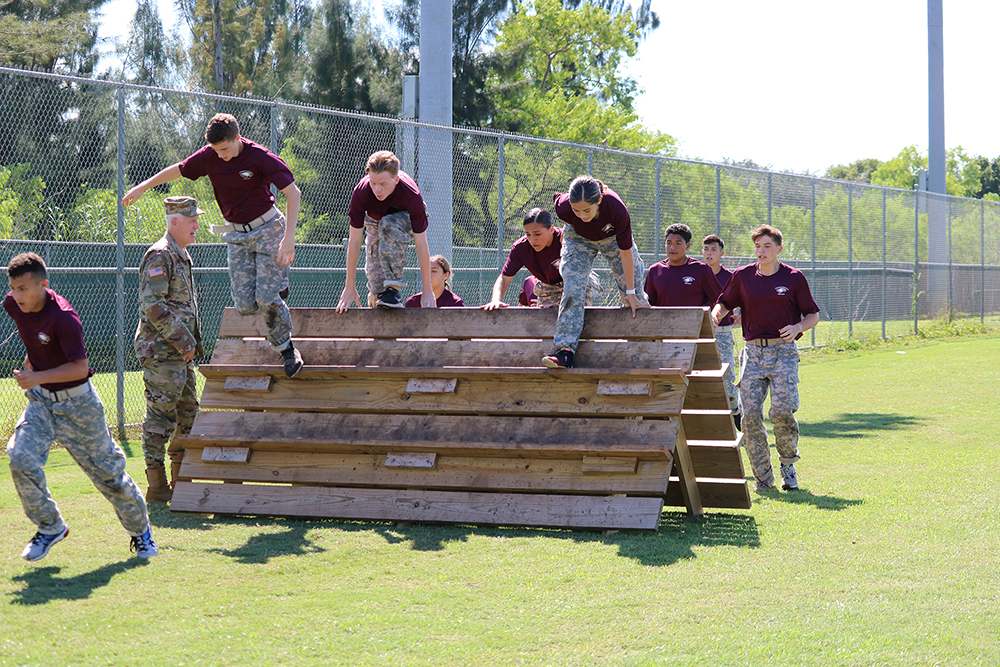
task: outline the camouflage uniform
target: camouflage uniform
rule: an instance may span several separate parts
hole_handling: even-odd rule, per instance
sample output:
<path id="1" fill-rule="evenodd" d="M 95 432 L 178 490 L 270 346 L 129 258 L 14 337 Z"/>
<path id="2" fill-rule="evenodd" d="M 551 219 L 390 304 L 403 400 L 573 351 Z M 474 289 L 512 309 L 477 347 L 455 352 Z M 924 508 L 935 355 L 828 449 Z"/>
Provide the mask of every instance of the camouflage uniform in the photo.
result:
<path id="1" fill-rule="evenodd" d="M 563 292 L 563 285 L 550 285 L 540 281 L 532 288 L 537 299 L 537 306 L 542 308 L 555 307 L 560 304 Z M 600 283 L 600 279 L 596 272 L 591 272 L 586 290 L 585 301 L 585 306 L 592 306 L 596 296 L 603 291 Z"/>
<path id="2" fill-rule="evenodd" d="M 715 332 L 719 355 L 722 363 L 728 363 L 729 367 L 724 377 L 724 381 L 730 410 L 735 413 L 741 411 L 738 391 L 735 380 L 735 373 L 734 340 L 732 326 L 716 327 Z"/>
<path id="3" fill-rule="evenodd" d="M 36 526 L 39 533 L 50 535 L 64 532 L 66 525 L 47 487 L 44 471 L 51 445 L 56 441 L 63 445 L 99 491 L 111 502 L 123 527 L 134 537 L 143 534 L 149 524 L 146 504 L 139 489 L 126 471 L 126 459 L 123 451 L 111 437 L 105 419 L 104 406 L 90 384 L 90 390 L 81 395 L 54 402 L 37 388 L 25 392 L 29 402 L 7 444 L 7 450 L 13 483 L 21 499 L 25 514 Z"/>
<path id="4" fill-rule="evenodd" d="M 792 464 L 799 460 L 798 445 L 799 427 L 794 415 L 799 406 L 799 396 L 797 388 L 799 354 L 795 344 L 783 342 L 760 348 L 751 341 L 742 350 L 740 363 L 739 391 L 743 409 L 742 428 L 746 438 L 745 444 L 757 483 L 769 486 L 774 484 L 774 476 L 763 418 L 763 404 L 770 386 L 771 394 L 771 406 L 768 415 L 773 425 L 779 459 L 781 464 Z"/>
<path id="5" fill-rule="evenodd" d="M 560 271 L 563 278 L 563 295 L 560 303 L 554 342 L 554 352 L 567 347 L 575 352 L 583 328 L 586 293 L 594 261 L 598 253 L 605 255 L 624 302 L 626 287 L 619 248 L 615 237 L 595 241 L 584 238 L 575 232 L 569 224 L 564 228 Z M 631 250 L 634 266 L 634 283 L 637 298 L 641 304 L 649 305 L 643 289 L 645 270 L 643 262 L 633 241 Z"/>
<path id="6" fill-rule="evenodd" d="M 196 358 L 206 356 L 201 342 L 199 315 L 190 255 L 168 233 L 146 251 L 139 269 L 139 321 L 134 343 L 135 353 L 142 366 L 146 403 L 142 445 L 147 469 L 163 465 L 168 443 L 171 462 L 181 462 L 184 450 L 171 440 L 174 434 L 183 435 L 189 434 L 199 407 L 196 390 L 195 362 L 185 362 L 183 356 L 194 349 Z"/>
<path id="7" fill-rule="evenodd" d="M 259 309 L 264 315 L 267 339 L 275 351 L 284 351 L 291 342 L 291 321 L 289 309 L 279 293 L 289 286 L 289 266 L 283 266 L 276 260 L 285 229 L 285 216 L 279 212 L 275 218 L 249 232 L 228 231 L 219 236 L 227 245 L 232 296 L 236 307 L 242 316 L 254 315 Z"/>
<path id="8" fill-rule="evenodd" d="M 366 215 L 364 223 L 366 238 L 365 269 L 369 290 L 372 294 L 379 295 L 389 286 L 399 289 L 407 285 L 402 280 L 406 257 L 406 251 L 413 235 L 409 212 L 401 211 L 385 215 L 380 221 L 376 221 Z"/>

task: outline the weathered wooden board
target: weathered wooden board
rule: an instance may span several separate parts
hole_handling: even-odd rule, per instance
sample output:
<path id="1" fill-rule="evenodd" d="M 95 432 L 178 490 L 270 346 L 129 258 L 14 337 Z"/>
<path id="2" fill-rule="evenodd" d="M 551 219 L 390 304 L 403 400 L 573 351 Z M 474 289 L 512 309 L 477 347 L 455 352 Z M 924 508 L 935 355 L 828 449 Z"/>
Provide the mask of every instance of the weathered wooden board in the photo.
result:
<path id="1" fill-rule="evenodd" d="M 692 410 L 684 409 L 681 414 L 681 420 L 688 438 L 692 440 L 705 440 L 736 441 L 736 431 L 732 416 L 728 410 Z"/>
<path id="2" fill-rule="evenodd" d="M 251 451 L 249 447 L 238 447 L 221 446 L 217 447 L 205 447 L 202 451 L 200 456 L 201 460 L 219 462 L 232 462 L 245 463 L 249 460 Z"/>
<path id="3" fill-rule="evenodd" d="M 571 528 L 656 530 L 663 504 L 662 498 L 578 496 L 556 495 L 452 492 L 444 491 L 262 485 L 251 484 L 233 485 L 187 482 L 179 482 L 174 490 L 170 510 L 204 513 L 314 517 L 371 520 L 388 520 Z"/>
<path id="4" fill-rule="evenodd" d="M 296 338 L 498 338 L 538 338 L 551 340 L 555 331 L 557 309 L 514 308 L 487 311 L 473 307 L 444 309 L 352 309 L 340 315 L 332 308 L 295 308 L 290 310 L 293 324 L 292 336 Z M 586 308 L 584 328 L 580 339 L 613 339 L 646 340 L 714 338 L 710 323 L 707 319 L 707 308 L 663 308 L 641 309 L 633 316 L 629 308 Z M 263 337 L 266 331 L 262 315 L 242 316 L 233 308 L 225 308 L 219 334 L 220 338 L 245 337 Z"/>
<path id="5" fill-rule="evenodd" d="M 705 371 L 695 371 L 687 376 L 689 384 L 685 397 L 684 408 L 690 410 L 729 410 L 729 405 L 723 378 L 729 364 L 725 364 L 721 370 Z"/>
<path id="6" fill-rule="evenodd" d="M 698 488 L 702 503 L 705 507 L 723 509 L 751 509 L 751 499 L 748 486 L 745 480 L 725 479 L 698 479 Z M 684 507 L 685 503 L 677 478 L 671 478 L 664 496 L 664 505 L 674 507 Z"/>
<path id="7" fill-rule="evenodd" d="M 386 455 L 301 452 L 255 451 L 250 463 L 238 466 L 201 460 L 196 449 L 191 449 L 182 463 L 182 477 L 198 480 L 238 480 L 250 482 L 283 483 L 352 487 L 356 486 L 494 491 L 515 490 L 543 493 L 590 494 L 626 493 L 632 495 L 663 496 L 671 469 L 670 460 L 642 461 L 631 457 L 631 469 L 626 472 L 621 465 L 614 467 L 608 464 L 599 472 L 590 457 L 570 460 L 439 455 L 433 468 L 402 467 L 388 466 Z"/>

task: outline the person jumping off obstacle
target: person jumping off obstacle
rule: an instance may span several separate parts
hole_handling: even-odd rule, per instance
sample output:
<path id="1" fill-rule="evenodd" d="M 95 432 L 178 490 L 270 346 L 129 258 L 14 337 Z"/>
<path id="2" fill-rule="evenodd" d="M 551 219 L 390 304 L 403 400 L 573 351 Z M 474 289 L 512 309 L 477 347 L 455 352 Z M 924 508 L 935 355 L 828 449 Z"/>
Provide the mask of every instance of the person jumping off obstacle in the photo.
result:
<path id="1" fill-rule="evenodd" d="M 302 369 L 303 359 L 291 340 L 291 319 L 286 301 L 289 285 L 289 268 L 295 257 L 294 238 L 301 196 L 292 174 L 285 162 L 265 148 L 241 136 L 238 122 L 231 114 L 219 113 L 210 120 L 204 136 L 208 144 L 184 160 L 165 169 L 129 190 L 121 202 L 127 206 L 137 201 L 145 191 L 183 176 L 191 181 L 207 175 L 212 183 L 218 205 L 228 225 L 212 226 L 212 232 L 220 234 L 228 249 L 228 262 L 233 300 L 240 315 L 249 316 L 260 310 L 264 316 L 267 338 L 273 349 L 282 355 L 285 375 L 292 377 Z M 275 206 L 275 198 L 270 189 L 272 184 L 287 196 L 287 220 Z"/>
<path id="2" fill-rule="evenodd" d="M 767 491 L 774 483 L 774 476 L 763 418 L 763 402 L 771 388 L 771 405 L 769 416 L 774 427 L 784 489 L 793 490 L 799 487 L 794 463 L 800 460 L 798 449 L 799 427 L 794 415 L 799 406 L 798 381 L 799 355 L 794 341 L 819 322 L 819 309 L 812 296 L 805 275 L 777 259 L 783 248 L 780 230 L 765 224 L 752 233 L 757 262 L 737 269 L 732 275 L 712 311 L 713 320 L 717 325 L 734 307 L 742 308 L 743 333 L 746 344 L 741 354 L 739 388 L 743 411 L 742 427 L 746 437 L 746 447 L 756 481 L 756 491 Z"/>

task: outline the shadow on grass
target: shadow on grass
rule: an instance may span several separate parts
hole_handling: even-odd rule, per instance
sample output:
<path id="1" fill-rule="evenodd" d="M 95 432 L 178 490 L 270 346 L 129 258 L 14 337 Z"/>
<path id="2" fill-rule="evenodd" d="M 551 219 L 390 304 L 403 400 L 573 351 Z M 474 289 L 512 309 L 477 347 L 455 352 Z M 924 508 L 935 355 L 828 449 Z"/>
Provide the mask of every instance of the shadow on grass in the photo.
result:
<path id="1" fill-rule="evenodd" d="M 26 587 L 10 594 L 13 598 L 10 604 L 21 605 L 35 605 L 46 604 L 54 600 L 78 600 L 88 598 L 94 590 L 108 585 L 113 577 L 136 567 L 143 567 L 148 563 L 144 560 L 134 558 L 123 561 L 105 565 L 93 571 L 66 578 L 55 576 L 60 573 L 62 568 L 53 566 L 30 570 L 22 574 L 12 577 L 12 581 L 27 583 Z"/>
<path id="2" fill-rule="evenodd" d="M 212 549 L 208 551 L 230 557 L 243 564 L 266 564 L 271 558 L 320 553 L 327 550 L 308 540 L 306 533 L 316 527 L 315 522 L 296 520 L 287 522 L 284 532 L 253 535 L 243 546 L 233 549 Z M 247 524 L 259 525 L 259 520 L 248 521 Z M 234 523 L 230 519 L 225 523 Z"/>
<path id="3" fill-rule="evenodd" d="M 805 487 L 792 491 L 779 491 L 776 487 L 763 492 L 756 492 L 760 498 L 796 505 L 811 505 L 818 509 L 838 511 L 863 504 L 863 499 L 849 499 L 831 495 L 815 495 Z"/>
<path id="4" fill-rule="evenodd" d="M 928 420 L 922 418 L 908 415 L 871 413 L 842 413 L 833 419 L 820 422 L 799 422 L 800 434 L 806 437 L 859 439 L 881 431 L 910 429 L 918 427 Z"/>

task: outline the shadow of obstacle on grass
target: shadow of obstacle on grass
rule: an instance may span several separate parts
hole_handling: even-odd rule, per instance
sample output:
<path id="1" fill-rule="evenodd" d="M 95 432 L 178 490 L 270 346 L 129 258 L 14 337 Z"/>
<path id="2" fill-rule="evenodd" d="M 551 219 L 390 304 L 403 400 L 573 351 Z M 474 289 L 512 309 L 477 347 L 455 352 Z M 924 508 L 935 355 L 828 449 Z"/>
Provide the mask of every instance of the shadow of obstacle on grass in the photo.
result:
<path id="1" fill-rule="evenodd" d="M 840 511 L 863 504 L 863 499 L 853 499 L 843 498 L 829 494 L 814 494 L 804 487 L 794 491 L 780 491 L 774 488 L 764 492 L 758 492 L 759 498 L 797 505 L 813 505 L 816 509 Z"/>
<path id="2" fill-rule="evenodd" d="M 29 606 L 46 604 L 54 600 L 79 600 L 88 598 L 95 590 L 108 585 L 115 576 L 137 567 L 141 567 L 147 564 L 145 560 L 132 558 L 116 563 L 107 564 L 93 571 L 67 577 L 56 576 L 62 571 L 61 567 L 53 566 L 30 570 L 22 574 L 12 577 L 12 581 L 25 583 L 27 587 L 10 593 L 12 597 L 11 604 Z"/>
<path id="3" fill-rule="evenodd" d="M 800 435 L 807 437 L 824 438 L 857 439 L 867 437 L 877 432 L 914 429 L 924 424 L 927 420 L 923 418 L 907 415 L 888 413 L 843 413 L 832 419 L 818 422 L 799 422 Z"/>
<path id="4" fill-rule="evenodd" d="M 242 564 L 266 564 L 270 559 L 286 556 L 300 556 L 325 552 L 326 549 L 317 545 L 306 536 L 308 532 L 318 527 L 318 522 L 298 520 L 294 521 L 283 521 L 274 518 L 275 524 L 280 523 L 285 530 L 278 532 L 254 535 L 243 545 L 234 549 L 207 549 L 211 553 L 216 553 L 229 557 Z M 260 524 L 259 519 L 244 522 L 256 526 Z M 233 519 L 226 519 L 225 523 L 233 523 Z"/>

